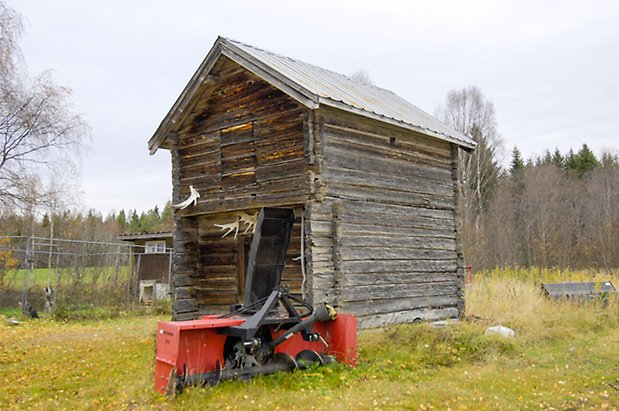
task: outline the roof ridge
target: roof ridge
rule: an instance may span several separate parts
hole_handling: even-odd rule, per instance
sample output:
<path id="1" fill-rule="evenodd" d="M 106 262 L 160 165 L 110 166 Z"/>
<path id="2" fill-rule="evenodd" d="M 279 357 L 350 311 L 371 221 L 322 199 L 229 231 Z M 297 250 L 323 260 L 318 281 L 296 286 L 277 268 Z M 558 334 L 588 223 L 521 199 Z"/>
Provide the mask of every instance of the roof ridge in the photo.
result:
<path id="1" fill-rule="evenodd" d="M 305 64 L 344 78 L 357 84 L 364 86 L 369 86 L 375 88 L 379 90 L 388 92 L 392 94 L 397 95 L 397 94 L 390 90 L 376 85 L 372 83 L 366 83 L 358 81 L 349 76 L 340 73 L 327 68 L 322 67 L 302 60 L 297 59 L 265 49 L 251 45 L 241 41 L 224 37 L 220 37 L 224 40 L 244 46 L 279 58 L 283 58 L 291 61 L 297 63 Z"/>

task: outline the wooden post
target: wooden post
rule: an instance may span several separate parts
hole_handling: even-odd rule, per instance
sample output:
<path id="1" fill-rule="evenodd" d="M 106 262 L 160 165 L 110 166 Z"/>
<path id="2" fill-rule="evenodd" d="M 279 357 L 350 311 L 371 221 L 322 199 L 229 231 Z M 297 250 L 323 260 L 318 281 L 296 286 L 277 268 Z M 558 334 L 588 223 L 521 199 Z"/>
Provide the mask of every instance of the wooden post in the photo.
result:
<path id="1" fill-rule="evenodd" d="M 335 306 L 339 308 L 342 291 L 342 275 L 341 271 L 342 253 L 341 235 L 342 231 L 341 222 L 343 207 L 342 201 L 335 201 L 332 210 L 333 215 L 332 226 L 333 252 L 333 265 L 334 269 L 333 273 L 334 287 L 334 293 L 335 295 L 333 301 Z"/>
<path id="2" fill-rule="evenodd" d="M 463 249 L 461 231 L 461 225 L 462 223 L 460 198 L 461 194 L 459 162 L 459 152 L 460 148 L 456 145 L 452 143 L 451 145 L 451 164 L 452 178 L 454 186 L 454 228 L 456 244 L 456 250 L 457 266 L 456 270 L 458 291 L 457 295 L 458 299 L 457 308 L 460 317 L 463 317 L 465 313 L 464 286 L 464 274 L 465 276 Z"/>
<path id="3" fill-rule="evenodd" d="M 198 224 L 195 218 L 181 216 L 178 210 L 174 210 L 174 217 L 173 246 L 174 251 L 172 264 L 173 278 L 172 285 L 173 307 L 172 320 L 196 319 L 198 315 L 198 304 L 196 299 L 192 297 L 196 282 L 196 277 L 198 258 Z M 173 203 L 178 203 L 182 201 L 183 195 L 180 183 L 180 157 L 178 145 L 178 139 L 175 134 L 169 137 L 173 145 L 171 149 L 172 173 Z"/>

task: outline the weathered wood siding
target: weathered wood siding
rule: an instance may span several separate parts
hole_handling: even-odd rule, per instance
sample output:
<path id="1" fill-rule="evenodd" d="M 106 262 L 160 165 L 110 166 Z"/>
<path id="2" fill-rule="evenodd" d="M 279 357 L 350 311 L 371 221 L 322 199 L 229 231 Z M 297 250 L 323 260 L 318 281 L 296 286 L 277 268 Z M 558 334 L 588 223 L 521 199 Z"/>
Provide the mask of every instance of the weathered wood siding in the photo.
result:
<path id="1" fill-rule="evenodd" d="M 221 239 L 222 232 L 213 225 L 234 222 L 235 215 L 231 211 L 246 211 L 262 207 L 303 205 L 309 196 L 305 142 L 307 110 L 290 97 L 232 61 L 223 56 L 216 64 L 190 110 L 181 120 L 176 143 L 173 149 L 173 177 L 176 203 L 189 195 L 189 185 L 193 185 L 201 195 L 198 205 L 176 212 L 175 250 L 179 247 L 174 262 L 175 281 L 179 283 L 175 290 L 175 318 L 194 318 L 203 313 L 225 311 L 229 305 L 238 303 L 243 289 L 245 251 L 241 242 L 231 236 Z M 291 260 L 300 254 L 300 215 L 293 236 L 282 280 L 295 292 L 300 294 L 301 276 L 300 262 Z"/>
<path id="2" fill-rule="evenodd" d="M 222 231 L 214 224 L 224 224 L 234 220 L 235 213 L 224 213 L 220 214 L 202 216 L 198 218 L 199 242 L 199 252 L 200 256 L 199 267 L 200 274 L 195 284 L 195 296 L 199 305 L 199 314 L 220 313 L 227 310 L 231 304 L 242 303 L 242 298 L 251 234 L 239 234 L 238 239 L 231 235 L 222 238 Z M 301 265 L 300 260 L 293 260 L 300 256 L 301 232 L 301 210 L 295 210 L 297 217 L 294 225 L 282 275 L 282 283 L 288 286 L 293 294 L 300 295 L 302 278 Z"/>
<path id="3" fill-rule="evenodd" d="M 199 253 L 198 242 L 197 219 L 190 217 L 183 217 L 175 211 L 174 219 L 173 242 L 174 250 L 172 259 L 173 275 L 172 287 L 173 297 L 173 320 L 183 320 L 197 318 L 198 303 L 195 297 L 195 286 L 197 282 L 197 272 Z M 175 203 L 181 201 L 180 176 L 180 158 L 177 145 L 171 149 L 172 171 L 172 198 Z"/>
<path id="4" fill-rule="evenodd" d="M 215 66 L 199 97 L 194 103 L 189 114 L 183 120 L 178 135 L 180 162 L 180 184 L 183 194 L 188 195 L 189 185 L 193 185 L 202 196 L 198 205 L 181 211 L 182 216 L 208 214 L 266 206 L 275 206 L 289 204 L 302 204 L 307 197 L 306 166 L 304 155 L 304 118 L 307 112 L 300 104 L 276 88 L 230 60 L 224 57 Z"/>
<path id="5" fill-rule="evenodd" d="M 362 326 L 372 326 L 387 323 L 456 316 L 461 306 L 461 285 L 458 281 L 458 258 L 455 219 L 455 195 L 450 144 L 388 127 L 377 122 L 338 112 L 324 110 L 321 116 L 321 138 L 322 174 L 325 186 L 325 201 L 312 204 L 309 208 L 312 217 L 311 232 L 313 271 L 312 276 L 314 301 L 321 297 L 334 303 L 342 309 L 357 315 Z"/>
<path id="6" fill-rule="evenodd" d="M 357 315 L 361 326 L 371 326 L 422 319 L 453 317 L 463 312 L 462 256 L 457 225 L 457 158 L 451 144 L 338 110 L 322 108 L 315 112 L 310 111 L 282 92 L 223 56 L 215 65 L 201 91 L 182 119 L 172 150 L 174 197 L 176 203 L 187 196 L 191 184 L 202 194 L 198 206 L 176 212 L 174 269 L 175 319 L 194 318 L 200 314 L 222 311 L 241 301 L 248 241 L 226 236 L 214 225 L 234 222 L 235 211 L 252 211 L 262 207 L 294 207 L 297 218 L 282 280 L 295 293 L 301 293 L 302 274 L 300 261 L 292 260 L 301 254 L 301 224 L 305 235 L 305 290 L 310 303 L 329 302 L 343 310 Z"/>

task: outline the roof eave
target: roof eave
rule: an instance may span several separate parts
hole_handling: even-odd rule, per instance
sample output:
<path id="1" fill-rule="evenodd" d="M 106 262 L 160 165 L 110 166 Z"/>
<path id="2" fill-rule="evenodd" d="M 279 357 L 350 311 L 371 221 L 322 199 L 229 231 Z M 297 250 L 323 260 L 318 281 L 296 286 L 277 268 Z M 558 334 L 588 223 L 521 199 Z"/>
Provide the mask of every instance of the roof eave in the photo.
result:
<path id="1" fill-rule="evenodd" d="M 385 116 L 348 105 L 344 103 L 327 98 L 320 98 L 319 101 L 322 105 L 328 106 L 353 113 L 403 128 L 455 144 L 469 150 L 474 150 L 476 146 L 475 142 L 464 141 L 454 137 L 426 128 L 398 120 Z"/>
<path id="2" fill-rule="evenodd" d="M 152 156 L 162 145 L 178 119 L 182 114 L 184 110 L 197 90 L 204 81 L 208 73 L 221 54 L 221 44 L 224 39 L 222 37 L 218 37 L 213 46 L 198 68 L 161 123 L 151 138 L 148 143 L 148 150 Z"/>

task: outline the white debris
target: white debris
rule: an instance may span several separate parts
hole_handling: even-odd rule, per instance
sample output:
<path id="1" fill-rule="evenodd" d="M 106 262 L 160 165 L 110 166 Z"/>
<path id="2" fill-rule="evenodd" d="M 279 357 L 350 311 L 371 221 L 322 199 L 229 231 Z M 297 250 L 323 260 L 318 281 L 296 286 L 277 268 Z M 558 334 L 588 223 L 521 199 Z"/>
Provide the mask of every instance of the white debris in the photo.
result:
<path id="1" fill-rule="evenodd" d="M 507 327 L 500 325 L 496 326 L 488 327 L 485 331 L 485 335 L 488 335 L 497 334 L 507 338 L 514 337 L 515 337 L 515 331 Z"/>

